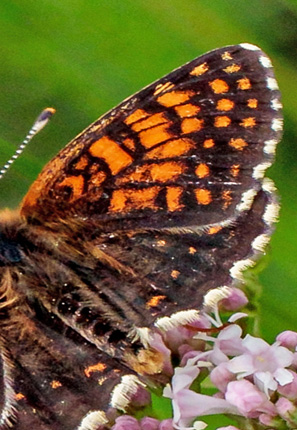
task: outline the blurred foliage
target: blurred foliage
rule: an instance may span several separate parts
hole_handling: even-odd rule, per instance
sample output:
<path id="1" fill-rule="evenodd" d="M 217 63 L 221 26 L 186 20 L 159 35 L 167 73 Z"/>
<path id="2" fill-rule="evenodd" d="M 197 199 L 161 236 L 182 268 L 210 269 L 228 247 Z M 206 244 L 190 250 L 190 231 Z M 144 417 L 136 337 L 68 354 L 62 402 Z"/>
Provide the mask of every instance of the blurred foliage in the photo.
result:
<path id="1" fill-rule="evenodd" d="M 74 136 L 100 115 L 140 88 L 208 50 L 226 45 L 247 42 L 259 45 L 271 57 L 283 96 L 285 119 L 284 139 L 279 147 L 275 165 L 270 169 L 269 174 L 276 182 L 282 202 L 280 221 L 271 242 L 267 266 L 259 277 L 264 289 L 261 301 L 260 327 L 267 340 L 272 341 L 278 332 L 285 329 L 297 329 L 297 267 L 296 263 L 297 213 L 297 152 L 296 148 L 297 112 L 296 105 L 297 83 L 296 75 L 297 57 L 297 0 L 203 0 L 147 0 L 0 0 L 0 146 L 0 164 L 4 163 L 13 152 L 42 108 L 53 105 L 58 111 L 52 122 L 33 142 L 0 183 L 1 207 L 15 207 L 24 195 L 29 186 L 45 163 Z"/>

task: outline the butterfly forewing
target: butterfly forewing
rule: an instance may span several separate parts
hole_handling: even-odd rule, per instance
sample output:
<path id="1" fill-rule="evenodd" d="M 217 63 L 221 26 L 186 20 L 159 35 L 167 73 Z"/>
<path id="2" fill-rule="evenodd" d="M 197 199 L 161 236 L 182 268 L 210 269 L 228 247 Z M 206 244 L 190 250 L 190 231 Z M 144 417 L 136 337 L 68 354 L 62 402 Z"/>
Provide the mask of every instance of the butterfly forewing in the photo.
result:
<path id="1" fill-rule="evenodd" d="M 90 428 L 83 419 L 90 410 L 108 409 L 111 390 L 125 374 L 138 372 L 138 352 L 144 347 L 135 335 L 143 327 L 153 328 L 156 319 L 178 311 L 201 307 L 204 293 L 211 289 L 241 281 L 242 268 L 249 266 L 268 240 L 276 214 L 276 204 L 272 184 L 264 178 L 264 172 L 272 163 L 276 144 L 280 138 L 281 120 L 279 94 L 270 61 L 261 50 L 251 45 L 244 44 L 215 50 L 181 67 L 128 99 L 91 125 L 63 149 L 43 170 L 24 199 L 16 218 L 2 216 L 2 232 L 0 236 L 0 262 L 4 302 L 0 315 L 2 324 L 0 341 L 3 373 L 2 418 L 0 429 L 24 430 L 30 427 L 42 430 L 72 429 L 86 430 Z M 153 367 L 141 369 L 141 373 L 150 376 L 161 371 L 160 363 L 152 358 Z"/>
<path id="2" fill-rule="evenodd" d="M 141 218 L 140 225 L 160 228 L 169 225 L 202 225 L 219 222 L 233 216 L 244 192 L 251 188 L 260 189 L 261 185 L 253 169 L 261 163 L 271 161 L 271 153 L 265 150 L 265 142 L 279 140 L 279 130 L 275 122 L 281 117 L 277 108 L 279 95 L 268 58 L 261 51 L 235 46 L 211 52 L 185 65 L 133 96 L 93 124 L 75 139 L 48 164 L 28 193 L 23 203 L 22 213 L 35 219 L 63 217 L 73 214 L 102 219 L 121 218 L 121 228 L 129 222 L 129 218 L 133 216 L 133 228 L 138 227 L 135 218 Z"/>

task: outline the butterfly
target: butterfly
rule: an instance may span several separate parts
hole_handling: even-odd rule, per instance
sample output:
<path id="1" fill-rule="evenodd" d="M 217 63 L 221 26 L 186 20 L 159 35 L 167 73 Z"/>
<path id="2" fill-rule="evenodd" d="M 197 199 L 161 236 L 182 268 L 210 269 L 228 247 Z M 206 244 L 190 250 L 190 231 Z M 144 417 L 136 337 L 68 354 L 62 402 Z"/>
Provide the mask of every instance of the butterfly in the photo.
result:
<path id="1" fill-rule="evenodd" d="M 242 283 L 242 270 L 250 266 L 269 240 L 277 210 L 272 183 L 264 177 L 265 171 L 272 163 L 282 127 L 280 96 L 270 60 L 259 48 L 247 43 L 214 50 L 184 65 L 126 100 L 93 123 L 66 146 L 47 164 L 29 190 L 17 212 L 5 211 L 0 214 L 0 242 L 1 304 L 0 310 L 1 392 L 2 413 L 0 429 L 81 430 L 90 428 L 85 424 L 89 411 L 108 409 L 111 394 L 125 375 L 152 375 L 161 371 L 150 354 L 142 367 L 136 363 L 145 349 L 138 334 L 145 328 L 152 330 L 156 321 L 181 311 L 201 308 L 205 292 L 218 287 Z"/>

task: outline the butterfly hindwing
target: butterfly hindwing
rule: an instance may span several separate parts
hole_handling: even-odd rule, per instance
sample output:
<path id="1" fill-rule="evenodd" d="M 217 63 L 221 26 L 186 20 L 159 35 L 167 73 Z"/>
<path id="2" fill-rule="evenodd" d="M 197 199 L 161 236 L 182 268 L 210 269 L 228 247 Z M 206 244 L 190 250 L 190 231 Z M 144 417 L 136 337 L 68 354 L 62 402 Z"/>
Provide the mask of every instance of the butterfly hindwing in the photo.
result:
<path id="1" fill-rule="evenodd" d="M 1 340 L 0 338 L 2 378 L 3 389 L 1 394 L 2 416 L 0 423 L 0 430 L 11 428 L 18 430 L 27 430 L 31 428 L 38 430 L 73 430 L 77 428 L 84 417 L 92 410 L 108 409 L 112 390 L 120 381 L 123 375 L 132 372 L 125 365 L 113 359 L 108 355 L 99 351 L 97 347 L 66 325 L 52 314 L 48 312 L 37 302 L 31 302 L 30 309 L 24 305 L 20 309 L 17 303 L 7 316 L 8 325 L 1 327 Z"/>

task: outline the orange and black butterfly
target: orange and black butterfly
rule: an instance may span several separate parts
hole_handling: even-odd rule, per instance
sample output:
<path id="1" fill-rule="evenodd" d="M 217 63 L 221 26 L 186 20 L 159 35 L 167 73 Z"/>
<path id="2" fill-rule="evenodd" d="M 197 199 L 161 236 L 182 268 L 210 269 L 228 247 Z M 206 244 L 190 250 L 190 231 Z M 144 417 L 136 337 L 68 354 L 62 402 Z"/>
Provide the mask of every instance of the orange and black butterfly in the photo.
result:
<path id="1" fill-rule="evenodd" d="M 2 376 L 2 413 L 0 429 L 68 430 L 94 428 L 84 424 L 89 411 L 106 410 L 110 403 L 110 394 L 123 375 L 154 373 L 154 363 L 136 366 L 143 347 L 136 335 L 144 326 L 152 330 L 157 319 L 177 312 L 201 307 L 203 296 L 210 289 L 240 282 L 242 270 L 250 265 L 268 241 L 277 208 L 271 182 L 264 178 L 264 171 L 271 165 L 281 130 L 280 96 L 270 61 L 260 49 L 247 43 L 212 51 L 183 66 L 126 100 L 91 125 L 65 147 L 43 170 L 25 197 L 18 212 L 1 212 L 0 254 L 1 276 L 0 341 Z"/>

